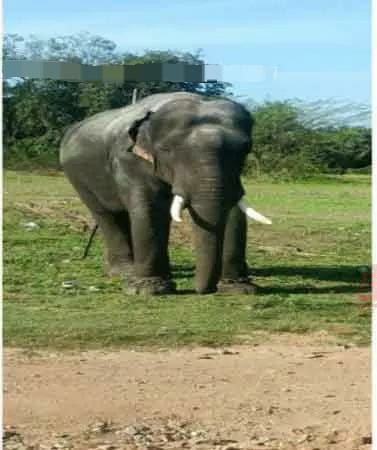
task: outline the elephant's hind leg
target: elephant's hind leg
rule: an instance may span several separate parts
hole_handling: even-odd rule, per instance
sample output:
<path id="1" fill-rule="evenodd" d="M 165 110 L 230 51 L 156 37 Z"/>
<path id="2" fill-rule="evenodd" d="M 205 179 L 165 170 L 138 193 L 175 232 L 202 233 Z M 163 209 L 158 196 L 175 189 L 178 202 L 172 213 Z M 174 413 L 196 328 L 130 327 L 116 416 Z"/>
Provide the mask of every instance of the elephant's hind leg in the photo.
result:
<path id="1" fill-rule="evenodd" d="M 130 222 L 129 216 L 127 211 L 121 211 L 119 212 L 108 212 L 95 215 L 98 224 L 104 237 L 105 245 L 105 261 L 107 273 L 111 276 L 118 276 L 129 271 L 130 267 L 133 262 L 133 253 Z"/>
<path id="2" fill-rule="evenodd" d="M 82 182 L 67 174 L 72 184 L 78 193 L 82 201 L 86 205 L 98 226 L 104 238 L 105 254 L 105 269 L 108 274 L 112 276 L 117 276 L 129 271 L 130 267 L 133 262 L 133 253 L 130 222 L 128 212 L 125 210 L 115 212 L 110 210 L 104 206 L 93 192 Z"/>

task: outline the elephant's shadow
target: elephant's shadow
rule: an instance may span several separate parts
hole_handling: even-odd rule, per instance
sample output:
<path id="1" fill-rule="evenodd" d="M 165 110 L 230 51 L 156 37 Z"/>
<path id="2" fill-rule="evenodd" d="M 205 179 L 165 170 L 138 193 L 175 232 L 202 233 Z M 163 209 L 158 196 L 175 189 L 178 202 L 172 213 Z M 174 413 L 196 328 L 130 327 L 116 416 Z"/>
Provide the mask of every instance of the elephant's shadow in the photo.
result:
<path id="1" fill-rule="evenodd" d="M 369 292 L 371 289 L 370 268 L 366 267 L 363 273 L 360 266 L 344 266 L 275 266 L 259 268 L 250 268 L 249 272 L 258 287 L 258 295 L 283 294 L 295 294 L 360 293 Z M 278 284 L 274 279 L 274 284 L 261 286 L 258 285 L 258 277 L 269 278 L 280 278 L 284 279 L 294 277 L 299 277 L 307 280 L 307 283 L 300 281 L 297 285 L 291 284 L 288 287 L 286 283 Z M 188 265 L 176 265 L 172 267 L 173 273 L 173 277 L 177 279 L 190 278 L 194 277 L 194 265 L 186 264 Z M 332 282 L 332 286 L 315 286 L 316 282 L 327 282 Z M 338 282 L 342 284 L 334 284 Z"/>

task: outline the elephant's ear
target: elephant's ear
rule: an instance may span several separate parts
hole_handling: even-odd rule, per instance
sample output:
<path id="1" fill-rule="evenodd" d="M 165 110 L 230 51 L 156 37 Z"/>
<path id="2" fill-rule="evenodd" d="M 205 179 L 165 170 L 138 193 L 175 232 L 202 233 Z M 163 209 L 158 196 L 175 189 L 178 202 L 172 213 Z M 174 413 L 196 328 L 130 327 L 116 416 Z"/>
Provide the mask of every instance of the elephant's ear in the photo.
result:
<path id="1" fill-rule="evenodd" d="M 137 139 L 140 129 L 143 124 L 146 124 L 153 113 L 152 111 L 147 111 L 142 118 L 138 119 L 135 120 L 131 125 L 128 131 L 128 133 L 133 142 L 136 143 Z"/>

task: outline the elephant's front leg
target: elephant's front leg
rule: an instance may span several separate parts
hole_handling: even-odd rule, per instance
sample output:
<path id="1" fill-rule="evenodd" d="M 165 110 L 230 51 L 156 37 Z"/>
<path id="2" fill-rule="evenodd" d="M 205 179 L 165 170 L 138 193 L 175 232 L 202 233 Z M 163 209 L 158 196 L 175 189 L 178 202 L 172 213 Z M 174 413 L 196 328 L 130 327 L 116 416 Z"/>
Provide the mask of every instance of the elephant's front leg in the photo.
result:
<path id="1" fill-rule="evenodd" d="M 247 224 L 245 215 L 237 205 L 230 210 L 225 230 L 222 266 L 222 275 L 219 287 L 219 291 L 228 292 L 233 292 L 249 294 L 255 292 L 255 287 L 250 281 L 248 275 L 248 266 L 246 260 L 247 232 Z"/>
<path id="2" fill-rule="evenodd" d="M 175 291 L 175 285 L 171 280 L 171 276 L 168 252 L 168 244 L 170 224 L 170 216 L 169 212 L 171 200 L 170 196 L 160 192 L 153 193 L 143 188 L 142 190 L 132 193 L 130 201 L 129 209 L 131 221 L 132 239 L 134 255 L 134 278 L 126 281 L 126 288 L 129 294 L 140 294 L 155 295 L 171 293 Z"/>

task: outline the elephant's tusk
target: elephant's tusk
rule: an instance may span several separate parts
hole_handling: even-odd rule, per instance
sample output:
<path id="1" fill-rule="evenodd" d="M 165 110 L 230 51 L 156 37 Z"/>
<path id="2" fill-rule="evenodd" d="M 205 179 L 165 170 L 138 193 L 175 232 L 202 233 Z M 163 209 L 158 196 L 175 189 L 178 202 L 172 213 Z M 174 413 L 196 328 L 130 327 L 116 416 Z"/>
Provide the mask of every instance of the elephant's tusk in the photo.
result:
<path id="1" fill-rule="evenodd" d="M 246 214 L 249 218 L 264 224 L 272 224 L 272 221 L 256 211 L 252 208 L 249 206 L 241 199 L 238 203 L 239 208 Z"/>
<path id="2" fill-rule="evenodd" d="M 182 212 L 184 204 L 184 200 L 181 196 L 175 195 L 170 209 L 171 216 L 174 221 L 178 222 L 182 222 Z"/>

